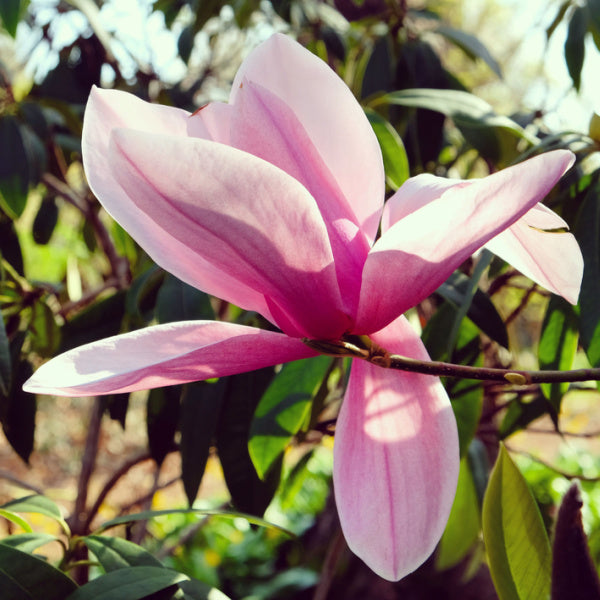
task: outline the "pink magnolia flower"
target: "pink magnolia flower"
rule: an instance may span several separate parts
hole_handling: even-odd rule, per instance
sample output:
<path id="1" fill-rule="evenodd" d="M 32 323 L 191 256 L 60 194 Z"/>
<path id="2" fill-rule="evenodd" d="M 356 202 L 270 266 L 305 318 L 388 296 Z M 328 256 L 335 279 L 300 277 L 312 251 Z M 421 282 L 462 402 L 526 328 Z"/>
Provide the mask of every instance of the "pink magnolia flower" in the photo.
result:
<path id="1" fill-rule="evenodd" d="M 43 365 L 24 387 L 31 392 L 77 396 L 123 392 L 228 375 L 316 355 L 301 339 L 335 341 L 347 334 L 364 334 L 389 351 L 427 360 L 422 342 L 402 314 L 434 291 L 469 255 L 506 229 L 522 228 L 520 218 L 534 208 L 573 162 L 569 151 L 554 151 L 480 180 L 450 187 L 442 179 L 415 178 L 399 190 L 384 213 L 384 234 L 376 241 L 384 200 L 384 171 L 378 142 L 357 101 L 328 66 L 289 38 L 276 34 L 252 52 L 238 72 L 228 104 L 213 103 L 194 113 L 148 104 L 126 93 L 94 89 L 85 112 L 83 139 L 84 165 L 91 187 L 106 209 L 162 267 L 190 284 L 248 310 L 258 311 L 280 329 L 280 333 L 223 322 L 198 321 L 171 323 L 117 336 L 72 350 Z M 355 359 L 336 430 L 334 454 L 334 488 L 342 528 L 350 548 L 381 576 L 394 581 L 413 571 L 431 554 L 442 533 L 453 501 L 459 464 L 457 429 L 450 402 L 438 378 L 383 369 L 365 361 Z M 567 267 L 555 283 L 558 291 L 575 299 L 568 264 L 578 261 L 576 245 L 560 258 Z M 536 263 L 526 243 L 513 249 L 518 260 L 546 266 L 546 250 Z"/>

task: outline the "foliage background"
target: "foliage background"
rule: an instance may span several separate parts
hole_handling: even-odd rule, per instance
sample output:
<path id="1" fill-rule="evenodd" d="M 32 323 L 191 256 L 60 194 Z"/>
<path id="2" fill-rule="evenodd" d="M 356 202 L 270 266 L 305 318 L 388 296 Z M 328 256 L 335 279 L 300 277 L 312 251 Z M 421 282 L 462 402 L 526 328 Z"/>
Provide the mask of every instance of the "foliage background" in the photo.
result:
<path id="1" fill-rule="evenodd" d="M 459 426 L 463 464 L 455 509 L 437 553 L 416 573 L 395 585 L 378 579 L 344 548 L 330 491 L 331 453 L 336 414 L 347 373 L 347 364 L 325 358 L 210 382 L 100 399 L 35 398 L 20 391 L 22 383 L 42 360 L 82 343 L 152 323 L 194 318 L 216 318 L 260 325 L 260 317 L 206 296 L 157 268 L 120 227 L 109 219 L 88 190 L 81 165 L 80 140 L 83 111 L 91 85 L 120 88 L 149 100 L 192 110 L 213 99 L 225 100 L 234 74 L 247 51 L 275 30 L 291 34 L 338 71 L 362 103 L 382 145 L 390 194 L 409 176 L 425 171 L 456 177 L 481 176 L 539 152 L 565 146 L 577 152 L 577 164 L 546 200 L 577 235 L 587 264 L 580 302 L 577 308 L 549 295 L 486 253 L 468 263 L 408 316 L 421 329 L 432 358 L 478 365 L 518 368 L 599 366 L 600 204 L 598 193 L 598 120 L 588 128 L 591 69 L 600 46 L 600 2 L 547 2 L 538 16 L 549 48 L 561 47 L 560 64 L 553 58 L 549 81 L 542 54 L 518 42 L 518 30 L 497 29 L 508 9 L 503 4 L 450 1 L 256 0 L 167 0 L 128 2 L 2 0 L 0 50 L 0 420 L 3 430 L 0 500 L 7 503 L 32 492 L 47 496 L 5 505 L 0 561 L 0 577 L 35 579 L 43 587 L 27 589 L 28 598 L 98 597 L 117 588 L 123 598 L 206 598 L 217 589 L 233 598 L 499 598 L 561 597 L 567 553 L 587 565 L 584 531 L 577 545 L 558 536 L 557 508 L 573 477 L 582 479 L 583 517 L 593 560 L 585 574 L 568 579 L 568 592 L 598 593 L 595 566 L 600 564 L 600 520 L 597 389 L 594 384 L 514 387 L 447 380 Z M 525 550 L 543 582 L 540 593 L 529 574 L 515 570 L 510 541 L 523 527 L 535 532 Z M 279 524 L 298 536 L 250 523 L 241 513 Z M 577 519 L 579 503 L 565 501 L 563 522 Z M 133 514 L 134 523 L 104 530 L 112 519 Z M 50 562 L 24 562 L 23 552 L 47 556 Z M 503 451 L 489 483 L 502 440 L 522 470 Z M 172 513 L 147 520 L 138 514 L 164 509 Z M 523 486 L 523 472 L 534 496 L 514 496 Z M 203 510 L 231 513 L 210 518 Z M 553 79 L 564 68 L 569 80 Z M 175 512 L 189 505 L 201 512 Z M 511 521 L 517 503 L 521 520 Z M 553 551 L 547 541 L 556 528 Z"/>

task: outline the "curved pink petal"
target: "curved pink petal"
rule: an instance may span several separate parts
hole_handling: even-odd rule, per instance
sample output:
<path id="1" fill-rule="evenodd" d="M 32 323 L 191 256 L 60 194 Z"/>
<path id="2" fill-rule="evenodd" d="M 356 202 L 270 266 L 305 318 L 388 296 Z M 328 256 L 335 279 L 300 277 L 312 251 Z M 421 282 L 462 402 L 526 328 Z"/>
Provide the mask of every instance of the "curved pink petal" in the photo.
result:
<path id="1" fill-rule="evenodd" d="M 203 257 L 219 270 L 264 295 L 275 322 L 288 334 L 316 338 L 337 338 L 348 328 L 349 318 L 344 314 L 331 249 L 325 226 L 314 200 L 303 186 L 279 169 L 260 159 L 234 148 L 201 139 L 171 137 L 121 129 L 114 131 L 110 148 L 110 166 L 117 182 L 136 206 L 167 234 L 180 242 L 191 254 Z M 159 264 L 164 254 L 162 238 L 145 239 L 145 248 Z M 227 300 L 236 301 L 239 294 L 234 290 Z"/>
<path id="2" fill-rule="evenodd" d="M 109 144 L 112 133 L 117 128 L 128 127 L 139 131 L 176 136 L 178 140 L 187 138 L 188 134 L 198 137 L 208 136 L 213 125 L 212 113 L 220 109 L 207 108 L 209 125 L 204 124 L 200 113 L 192 118 L 187 112 L 178 109 L 150 104 L 123 92 L 93 88 L 85 112 L 82 142 L 84 168 L 90 187 L 110 215 L 164 268 L 184 281 L 213 295 L 230 300 L 242 308 L 259 312 L 274 323 L 264 295 L 215 267 L 167 232 L 132 201 L 116 179 L 109 161 L 110 157 Z"/>
<path id="3" fill-rule="evenodd" d="M 164 324 L 94 342 L 69 351 L 42 365 L 26 383 L 23 389 L 31 393 L 76 396 L 98 395 L 125 392 L 183 383 L 239 373 L 316 355 L 301 341 L 281 334 L 245 326 L 213 321 L 190 321 Z"/>
<path id="4" fill-rule="evenodd" d="M 557 150 L 536 157 L 464 186 L 455 186 L 448 189 L 436 200 L 430 202 L 401 219 L 385 232 L 372 248 L 365 265 L 355 333 L 369 333 L 380 329 L 433 292 L 463 261 L 492 238 L 509 227 L 546 195 L 572 163 L 573 155 L 570 151 Z"/>
<path id="5" fill-rule="evenodd" d="M 398 580 L 416 569 L 432 553 L 444 530 L 454 498 L 459 468 L 459 453 L 457 428 L 450 402 L 439 379 L 435 377 L 381 368 L 356 359 L 353 363 L 348 387 L 336 427 L 334 450 L 334 491 L 343 532 L 350 548 L 377 573 L 388 580 Z M 373 340 L 389 350 L 423 360 L 429 359 L 420 339 L 403 316 L 382 331 L 372 336 Z"/>
<path id="6" fill-rule="evenodd" d="M 279 97 L 260 85 L 244 80 L 236 96 L 231 125 L 231 144 L 235 147 L 255 155 L 280 168 L 304 185 L 314 198 L 325 222 L 331 244 L 341 291 L 349 313 L 356 314 L 362 267 L 370 248 L 369 241 L 362 231 L 355 215 L 334 178 L 294 113 Z"/>
<path id="7" fill-rule="evenodd" d="M 488 242 L 485 247 L 499 256 L 529 278 L 552 292 L 560 295 L 573 304 L 577 304 L 583 273 L 583 257 L 575 237 L 567 232 L 550 232 L 541 230 L 568 228 L 564 220 L 542 204 L 538 204 L 508 229 Z"/>
<path id="8" fill-rule="evenodd" d="M 231 104 L 236 104 L 244 80 L 256 83 L 274 94 L 294 113 L 350 204 L 366 236 L 371 243 L 377 232 L 385 188 L 383 165 L 380 149 L 375 135 L 362 109 L 346 85 L 324 62 L 288 37 L 278 33 L 256 48 L 245 60 L 235 78 L 230 99 Z"/>

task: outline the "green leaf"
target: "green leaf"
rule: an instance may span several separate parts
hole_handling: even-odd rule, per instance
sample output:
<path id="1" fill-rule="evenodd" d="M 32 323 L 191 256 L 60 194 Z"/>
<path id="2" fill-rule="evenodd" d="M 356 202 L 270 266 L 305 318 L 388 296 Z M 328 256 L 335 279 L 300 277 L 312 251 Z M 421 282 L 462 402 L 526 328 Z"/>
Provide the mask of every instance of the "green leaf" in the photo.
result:
<path id="1" fill-rule="evenodd" d="M 500 78 L 502 77 L 501 69 L 499 63 L 494 59 L 485 45 L 476 37 L 461 30 L 442 24 L 435 28 L 435 32 L 441 35 L 459 47 L 470 58 L 474 60 L 479 58 L 485 62 L 496 75 Z"/>
<path id="2" fill-rule="evenodd" d="M 2 0 L 0 3 L 0 18 L 2 21 L 4 27 L 11 37 L 15 38 L 21 9 L 21 0 Z"/>
<path id="3" fill-rule="evenodd" d="M 17 454 L 27 463 L 34 447 L 35 419 L 37 407 L 36 396 L 23 391 L 22 386 L 33 373 L 30 363 L 26 361 L 21 361 L 17 364 L 13 379 L 12 391 L 6 396 L 0 394 L 0 418 L 5 436 Z"/>
<path id="4" fill-rule="evenodd" d="M 584 270 L 579 301 L 580 311 L 580 330 L 581 342 L 590 363 L 594 367 L 600 366 L 600 301 L 600 256 L 600 185 L 591 186 L 585 197 L 576 223 L 574 232 L 582 252 L 584 261 Z"/>
<path id="5" fill-rule="evenodd" d="M 214 312 L 211 306 L 208 295 L 203 292 L 187 284 L 170 274 L 166 274 L 163 282 L 158 292 L 156 307 L 156 314 L 157 318 L 160 323 L 166 323 L 176 321 L 204 319 L 214 319 Z"/>
<path id="6" fill-rule="evenodd" d="M 260 479 L 251 460 L 248 447 L 249 433 L 255 411 L 262 396 L 273 377 L 274 371 L 271 367 L 230 377 L 227 380 L 227 385 L 217 431 L 217 448 L 226 483 L 232 498 L 233 505 L 239 510 L 251 514 L 262 515 L 271 501 L 279 483 L 281 464 L 274 464 L 266 480 Z"/>
<path id="7" fill-rule="evenodd" d="M 463 560 L 479 537 L 480 528 L 479 507 L 477 493 L 469 465 L 467 457 L 463 457 L 461 461 L 456 494 L 445 530 L 439 544 L 436 556 L 436 569 L 443 570 L 455 566 Z"/>
<path id="8" fill-rule="evenodd" d="M 53 567 L 43 560 L 32 555 L 4 544 L 0 544 L 0 589 L 2 593 L 2 600 L 64 600 L 71 592 L 77 588 L 76 584 L 59 570 Z"/>
<path id="9" fill-rule="evenodd" d="M 185 509 L 168 509 L 152 511 L 145 511 L 138 513 L 117 517 L 102 524 L 94 533 L 98 534 L 118 525 L 127 524 L 140 521 L 145 521 L 153 518 L 177 514 L 194 514 L 202 516 L 218 516 L 232 519 L 239 518 L 243 518 L 252 524 L 267 528 L 276 529 L 292 537 L 295 537 L 293 533 L 279 526 L 252 515 L 234 510 L 214 509 L 204 509 L 189 508 Z"/>
<path id="10" fill-rule="evenodd" d="M 199 382 L 184 385 L 181 401 L 180 420 L 181 439 L 179 447 L 181 458 L 182 481 L 188 502 L 191 506 L 195 499 L 203 476 L 211 445 L 213 444 L 219 419 L 225 385 L 225 381 L 221 379 L 217 383 Z"/>
<path id="11" fill-rule="evenodd" d="M 151 389 L 147 401 L 147 417 L 146 421 L 149 452 L 158 465 L 162 464 L 167 454 L 175 449 L 175 435 L 179 421 L 180 409 L 180 398 L 182 391 L 182 385 L 164 387 Z"/>
<path id="12" fill-rule="evenodd" d="M 143 566 L 118 569 L 97 578 L 82 586 L 68 596 L 65 600 L 116 600 L 140 600 L 149 595 L 171 587 L 183 581 L 189 580 L 188 576 L 163 567 Z"/>
<path id="13" fill-rule="evenodd" d="M 53 519 L 59 523 L 67 535 L 70 535 L 70 530 L 63 518 L 59 508 L 53 501 L 46 497 L 41 495 L 31 495 L 10 501 L 0 507 L 15 512 L 40 514 Z"/>
<path id="14" fill-rule="evenodd" d="M 565 58 L 570 76 L 573 82 L 575 89 L 579 90 L 581 82 L 581 73 L 584 61 L 585 47 L 585 37 L 588 27 L 588 13 L 586 7 L 581 6 L 574 8 L 570 19 L 564 48 Z"/>
<path id="15" fill-rule="evenodd" d="M 54 198 L 50 197 L 45 199 L 41 204 L 33 223 L 32 231 L 33 239 L 36 244 L 44 245 L 49 242 L 55 227 L 58 221 L 58 208 Z"/>
<path id="16" fill-rule="evenodd" d="M 572 368 L 578 345 L 578 329 L 579 325 L 578 318 L 572 305 L 559 296 L 552 295 L 549 302 L 544 319 L 538 352 L 540 368 L 551 370 L 568 370 Z M 570 386 L 567 382 L 552 384 L 542 384 L 541 388 L 544 395 L 551 403 L 555 410 L 557 416 L 560 412 L 560 405 L 563 395 Z"/>
<path id="17" fill-rule="evenodd" d="M 33 533 L 30 529 L 29 533 L 18 534 L 14 534 L 0 540 L 1 543 L 20 550 L 24 552 L 31 553 L 38 548 L 48 543 L 59 540 L 56 536 L 45 533 Z M 3 513 L 8 512 L 0 510 L 0 515 L 5 516 Z"/>
<path id="18" fill-rule="evenodd" d="M 6 332 L 3 316 L 0 311 L 0 394 L 7 396 L 11 387 L 12 371 L 10 350 L 9 341 Z"/>
<path id="19" fill-rule="evenodd" d="M 12 522 L 23 529 L 26 533 L 32 533 L 33 531 L 31 527 L 27 521 L 15 513 L 11 511 L 4 509 L 0 508 L 0 516 Z"/>
<path id="20" fill-rule="evenodd" d="M 488 295 L 481 290 L 477 288 L 469 305 L 467 315 L 475 325 L 479 327 L 483 333 L 504 347 L 508 349 L 508 334 L 503 320 Z M 462 305 L 469 288 L 470 278 L 456 270 L 435 292 L 457 307 Z"/>
<path id="21" fill-rule="evenodd" d="M 583 504 L 578 483 L 574 482 L 564 496 L 559 510 L 555 526 L 553 546 L 552 585 L 552 600 L 569 600 L 579 598 L 589 600 L 600 600 L 600 581 L 589 550 L 587 537 L 582 524 L 581 511 Z"/>
<path id="22" fill-rule="evenodd" d="M 397 190 L 410 176 L 408 160 L 403 142 L 398 133 L 389 122 L 374 111 L 366 109 L 365 112 L 377 137 L 382 153 L 385 171 L 386 181 L 390 188 Z"/>
<path id="23" fill-rule="evenodd" d="M 282 454 L 294 435 L 299 432 L 310 413 L 312 399 L 331 366 L 332 358 L 324 356 L 286 363 L 269 386 L 256 409 L 250 429 L 249 454 L 260 478 L 264 479 L 275 462 Z"/>
<path id="24" fill-rule="evenodd" d="M 491 575 L 500 600 L 535 600 L 547 598 L 550 592 L 551 570 L 551 549 L 540 512 L 523 476 L 513 462 L 502 444 L 489 481 L 483 504 L 483 533 Z"/>
<path id="25" fill-rule="evenodd" d="M 28 330 L 31 337 L 32 346 L 36 353 L 43 357 L 49 358 L 57 354 L 60 343 L 60 331 L 53 312 L 46 302 L 42 300 L 38 300 L 33 305 L 32 309 L 31 322 Z"/>
<path id="26" fill-rule="evenodd" d="M 84 537 L 80 539 L 93 553 L 104 570 L 108 572 L 127 567 L 142 566 L 149 566 L 162 567 L 161 562 L 148 552 L 141 547 L 134 543 L 121 538 L 93 535 Z"/>
<path id="27" fill-rule="evenodd" d="M 511 401 L 506 411 L 499 428 L 499 432 L 500 439 L 504 439 L 514 433 L 523 429 L 532 422 L 540 417 L 549 413 L 552 409 L 546 398 L 540 393 L 534 396 L 518 396 Z"/>
<path id="28" fill-rule="evenodd" d="M 29 183 L 29 172 L 28 159 L 23 140 L 21 129 L 16 118 L 11 115 L 0 116 L 0 155 L 2 159 L 0 163 L 0 207 L 13 219 L 20 217 L 25 208 Z"/>
<path id="29" fill-rule="evenodd" d="M 189 581 L 182 582 L 178 585 L 184 594 L 184 600 L 230 600 L 230 598 L 220 591 L 200 581 L 193 579 Z"/>

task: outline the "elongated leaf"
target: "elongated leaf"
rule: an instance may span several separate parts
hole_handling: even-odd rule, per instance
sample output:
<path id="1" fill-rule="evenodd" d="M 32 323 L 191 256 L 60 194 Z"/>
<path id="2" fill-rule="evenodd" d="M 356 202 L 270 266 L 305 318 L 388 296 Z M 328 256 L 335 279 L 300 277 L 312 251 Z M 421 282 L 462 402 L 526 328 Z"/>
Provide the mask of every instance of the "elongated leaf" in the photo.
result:
<path id="1" fill-rule="evenodd" d="M 217 448 L 226 483 L 232 498 L 233 505 L 239 510 L 261 516 L 271 501 L 279 483 L 280 471 L 275 464 L 266 480 L 261 480 L 256 471 L 250 457 L 248 446 L 250 428 L 256 408 L 262 396 L 273 377 L 274 371 L 269 368 L 230 377 L 229 376 L 217 432 Z"/>
<path id="2" fill-rule="evenodd" d="M 148 552 L 138 545 L 121 538 L 104 536 L 90 535 L 82 538 L 82 542 L 93 552 L 103 569 L 107 572 L 128 567 L 141 566 L 147 566 L 162 567 L 161 562 Z"/>
<path id="3" fill-rule="evenodd" d="M 510 403 L 499 428 L 499 433 L 500 439 L 504 439 L 516 432 L 522 430 L 535 420 L 553 410 L 547 399 L 540 392 L 532 397 L 523 397 L 519 396 Z"/>
<path id="4" fill-rule="evenodd" d="M 46 562 L 30 554 L 4 544 L 0 544 L 0 588 L 2 600 L 64 600 L 71 592 L 77 588 L 76 584 L 59 570 L 53 567 Z"/>
<path id="5" fill-rule="evenodd" d="M 15 117 L 11 115 L 0 116 L 0 155 L 2 159 L 0 163 L 0 207 L 11 217 L 16 219 L 22 214 L 26 204 L 29 181 L 29 174 L 28 159 L 19 123 Z"/>
<path id="6" fill-rule="evenodd" d="M 586 7 L 578 6 L 572 12 L 567 32 L 567 37 L 565 43 L 564 52 L 569 74 L 573 82 L 574 87 L 579 90 L 581 82 L 581 71 L 583 66 L 585 50 L 585 36 L 587 32 L 588 24 L 588 12 Z"/>
<path id="7" fill-rule="evenodd" d="M 139 600 L 149 595 L 171 587 L 182 581 L 190 580 L 188 576 L 163 567 L 139 566 L 119 569 L 97 578 L 82 586 L 68 596 L 65 600 L 116 600 Z"/>
<path id="8" fill-rule="evenodd" d="M 595 367 L 600 366 L 600 301 L 600 257 L 600 186 L 596 185 L 590 188 L 584 200 L 575 228 L 575 234 L 581 249 L 584 260 L 584 271 L 579 301 L 580 311 L 580 329 L 581 341 L 591 365 Z"/>
<path id="9" fill-rule="evenodd" d="M 447 524 L 439 545 L 436 557 L 436 568 L 442 570 L 450 568 L 461 562 L 478 538 L 480 530 L 480 512 L 477 494 L 467 457 L 464 457 L 461 461 L 456 495 Z"/>
<path id="10" fill-rule="evenodd" d="M 463 31 L 441 23 L 435 30 L 436 32 L 455 44 L 462 50 L 472 59 L 482 59 L 498 77 L 502 77 L 501 69 L 499 64 L 493 57 L 485 45 L 476 37 Z"/>
<path id="11" fill-rule="evenodd" d="M 597 571 L 589 551 L 587 538 L 582 524 L 581 511 L 583 504 L 578 483 L 574 482 L 564 496 L 559 510 L 554 532 L 552 574 L 552 600 L 568 600 L 579 598 L 590 600 L 600 600 L 600 582 Z"/>
<path id="12" fill-rule="evenodd" d="M 181 400 L 180 426 L 181 438 L 179 447 L 181 456 L 182 479 L 189 505 L 192 505 L 196 497 L 205 469 L 209 454 L 210 448 L 214 441 L 220 413 L 225 385 L 225 380 L 220 380 L 216 383 L 200 382 L 188 384 L 184 387 Z"/>
<path id="13" fill-rule="evenodd" d="M 263 396 L 255 412 L 250 429 L 249 454 L 259 476 L 264 479 L 272 465 L 282 454 L 294 435 L 299 432 L 310 413 L 312 398 L 320 386 L 331 365 L 332 359 L 324 356 L 287 363 L 272 382 Z"/>
<path id="14" fill-rule="evenodd" d="M 150 389 L 147 402 L 147 430 L 148 446 L 152 457 L 158 465 L 162 464 L 167 454 L 175 448 L 175 435 L 179 421 L 180 409 L 180 398 L 182 391 L 181 385 Z"/>
<path id="15" fill-rule="evenodd" d="M 2 314 L 0 312 L 0 394 L 8 395 L 11 384 L 11 371 L 12 371 L 10 350 L 9 343 Z"/>
<path id="16" fill-rule="evenodd" d="M 0 507 L 18 513 L 31 513 L 44 515 L 53 519 L 58 522 L 66 533 L 70 536 L 70 531 L 66 523 L 63 518 L 59 508 L 52 500 L 44 496 L 35 494 L 10 501 Z"/>
<path id="17" fill-rule="evenodd" d="M 230 600 L 230 598 L 220 591 L 200 581 L 193 579 L 189 581 L 180 582 L 179 587 L 183 591 L 184 597 L 183 595 L 184 600 Z"/>
<path id="18" fill-rule="evenodd" d="M 3 0 L 0 3 L 0 19 L 4 27 L 11 37 L 15 38 L 17 26 L 18 25 L 21 6 L 21 0 Z"/>
<path id="19" fill-rule="evenodd" d="M 168 509 L 152 511 L 145 511 L 138 513 L 123 516 L 112 519 L 104 523 L 93 533 L 97 535 L 113 527 L 124 524 L 140 521 L 145 521 L 153 518 L 175 514 L 196 514 L 200 516 L 218 516 L 232 519 L 239 518 L 243 518 L 252 524 L 264 527 L 276 529 L 294 537 L 293 533 L 279 526 L 252 515 L 233 510 L 213 509 L 202 509 L 189 508 L 185 509 Z"/>
<path id="20" fill-rule="evenodd" d="M 477 288 L 468 309 L 467 315 L 471 320 L 476 325 L 489 337 L 504 347 L 508 349 L 508 334 L 503 320 L 488 295 L 481 290 Z M 457 307 L 462 304 L 470 282 L 467 276 L 457 271 L 452 274 L 435 292 Z"/>
<path id="21" fill-rule="evenodd" d="M 398 133 L 389 122 L 377 113 L 371 110 L 366 110 L 366 114 L 377 137 L 382 151 L 386 180 L 390 188 L 396 190 L 407 180 L 410 175 L 408 160 L 403 142 Z"/>
<path id="22" fill-rule="evenodd" d="M 538 507 L 523 477 L 505 449 L 502 445 L 489 481 L 483 504 L 483 533 L 491 574 L 500 600 L 536 600 L 548 597 L 550 592 L 551 570 L 551 551 L 549 542 Z"/>
<path id="23" fill-rule="evenodd" d="M 167 274 L 158 292 L 156 308 L 156 315 L 160 323 L 165 323 L 175 321 L 203 319 L 214 319 L 214 312 L 212 308 L 207 294 L 183 282 L 170 274 Z"/>
<path id="24" fill-rule="evenodd" d="M 18 526 L 28 533 L 32 533 L 33 530 L 27 521 L 15 513 L 6 509 L 0 508 L 0 516 L 10 521 Z"/>
<path id="25" fill-rule="evenodd" d="M 33 238 L 36 244 L 44 245 L 49 242 L 55 227 L 58 221 L 58 208 L 53 197 L 44 199 L 44 200 L 41 204 L 33 223 L 32 232 Z"/>
<path id="26" fill-rule="evenodd" d="M 38 548 L 48 543 L 59 540 L 56 536 L 45 533 L 34 533 L 30 531 L 29 533 L 18 534 L 14 534 L 0 540 L 1 543 L 20 550 L 24 552 L 31 553 Z M 0 515 L 6 516 L 2 513 L 7 511 L 0 511 Z"/>
<path id="27" fill-rule="evenodd" d="M 579 323 L 573 307 L 561 297 L 554 295 L 550 299 L 544 319 L 538 352 L 540 368 L 556 370 L 568 370 L 572 368 L 578 345 L 578 329 Z M 563 395 L 569 387 L 569 383 L 558 383 L 554 384 L 542 384 L 541 388 L 545 396 L 549 400 L 556 411 L 557 416 L 560 412 L 560 405 Z"/>

